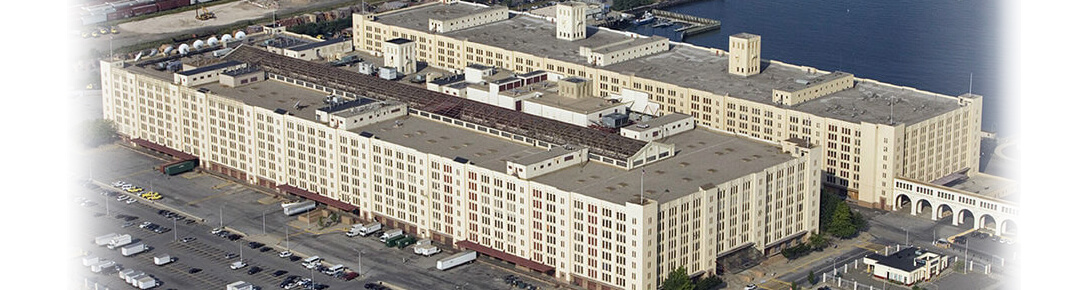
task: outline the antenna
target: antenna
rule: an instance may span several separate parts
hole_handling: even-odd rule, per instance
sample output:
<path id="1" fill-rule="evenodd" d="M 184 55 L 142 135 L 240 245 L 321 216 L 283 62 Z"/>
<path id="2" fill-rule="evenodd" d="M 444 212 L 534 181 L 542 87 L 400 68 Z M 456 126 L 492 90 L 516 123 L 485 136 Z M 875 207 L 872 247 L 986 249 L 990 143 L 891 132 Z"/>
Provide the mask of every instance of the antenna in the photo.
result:
<path id="1" fill-rule="evenodd" d="M 893 125 L 894 123 L 893 117 L 894 113 L 893 114 L 894 109 L 895 99 L 894 100 L 894 95 L 890 96 L 889 97 L 890 112 L 889 119 L 889 125 Z"/>
<path id="2" fill-rule="evenodd" d="M 973 74 L 971 71 L 970 78 L 970 83 L 969 90 L 969 94 L 972 95 L 972 86 Z"/>

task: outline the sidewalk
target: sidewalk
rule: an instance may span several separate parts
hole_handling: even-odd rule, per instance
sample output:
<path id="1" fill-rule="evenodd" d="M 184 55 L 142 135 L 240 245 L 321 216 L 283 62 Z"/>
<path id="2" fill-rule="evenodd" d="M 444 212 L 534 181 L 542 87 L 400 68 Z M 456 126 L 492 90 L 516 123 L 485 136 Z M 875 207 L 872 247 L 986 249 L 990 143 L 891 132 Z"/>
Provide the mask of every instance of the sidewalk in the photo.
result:
<path id="1" fill-rule="evenodd" d="M 857 237 L 847 240 L 835 239 L 830 246 L 821 252 L 813 252 L 808 255 L 793 260 L 789 260 L 780 254 L 768 257 L 758 265 L 734 275 L 727 275 L 724 279 L 730 289 L 741 289 L 750 284 L 754 284 L 764 289 L 786 289 L 790 287 L 791 281 L 784 281 L 779 279 L 780 276 L 800 271 L 808 271 L 810 265 L 854 250 L 860 247 L 865 248 L 862 244 L 867 244 L 873 237 L 867 233 L 863 233 Z M 816 273 L 819 280 L 820 272 Z"/>

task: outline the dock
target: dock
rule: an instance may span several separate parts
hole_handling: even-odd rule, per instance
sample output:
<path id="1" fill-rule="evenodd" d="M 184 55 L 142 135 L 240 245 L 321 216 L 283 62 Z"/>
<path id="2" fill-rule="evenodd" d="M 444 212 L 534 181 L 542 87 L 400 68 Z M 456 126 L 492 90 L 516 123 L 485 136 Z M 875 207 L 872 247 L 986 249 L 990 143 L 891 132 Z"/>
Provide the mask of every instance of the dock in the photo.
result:
<path id="1" fill-rule="evenodd" d="M 721 25 L 721 22 L 717 20 L 700 17 L 655 9 L 649 11 L 658 19 L 666 19 L 675 22 L 689 24 L 687 25 L 676 29 L 675 31 L 680 33 L 683 40 L 687 37 L 708 31 L 720 29 Z"/>

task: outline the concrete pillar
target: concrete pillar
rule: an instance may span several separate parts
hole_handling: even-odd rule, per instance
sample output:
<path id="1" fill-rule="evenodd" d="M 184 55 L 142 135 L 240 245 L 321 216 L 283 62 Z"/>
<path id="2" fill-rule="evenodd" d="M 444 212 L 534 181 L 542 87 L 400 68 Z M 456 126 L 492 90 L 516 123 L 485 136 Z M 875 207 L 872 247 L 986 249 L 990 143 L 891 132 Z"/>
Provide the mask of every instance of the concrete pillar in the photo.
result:
<path id="1" fill-rule="evenodd" d="M 918 209 L 916 201 L 910 200 L 911 214 L 911 215 L 916 216 L 918 213 Z"/>
<path id="2" fill-rule="evenodd" d="M 979 229 L 983 227 L 983 221 L 984 217 L 983 216 L 973 215 L 974 219 L 973 218 L 974 224 L 974 229 Z"/>
<path id="3" fill-rule="evenodd" d="M 934 221 L 938 219 L 939 219 L 939 207 L 937 206 L 931 206 L 932 213 L 931 218 Z"/>
<path id="4" fill-rule="evenodd" d="M 962 211 L 956 211 L 952 216 L 952 225 L 955 226 L 959 226 L 963 217 L 963 215 Z M 954 211 L 954 208 L 951 209 Z"/>

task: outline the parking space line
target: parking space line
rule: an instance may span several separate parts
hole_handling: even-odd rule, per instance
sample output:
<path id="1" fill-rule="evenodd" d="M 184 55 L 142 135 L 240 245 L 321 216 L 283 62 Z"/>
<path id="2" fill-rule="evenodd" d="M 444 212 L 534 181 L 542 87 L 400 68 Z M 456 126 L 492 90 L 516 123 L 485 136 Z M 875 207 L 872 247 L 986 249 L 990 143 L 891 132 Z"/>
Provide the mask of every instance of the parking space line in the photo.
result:
<path id="1" fill-rule="evenodd" d="M 773 290 L 783 289 L 784 286 L 789 287 L 791 284 L 787 282 L 780 280 L 776 278 L 772 278 L 772 279 L 767 280 L 756 286 L 760 287 L 758 288 Z M 773 286 L 767 285 L 773 282 L 777 284 Z"/>
<path id="2" fill-rule="evenodd" d="M 118 180 L 124 179 L 137 175 L 143 174 L 147 172 L 155 171 L 154 169 L 150 168 L 151 169 L 146 169 L 132 173 L 122 176 L 115 178 Z"/>
<path id="3" fill-rule="evenodd" d="M 224 195 L 230 194 L 232 192 L 222 192 L 217 194 L 206 197 L 187 203 L 187 205 L 194 205 L 201 202 L 214 198 Z"/>

